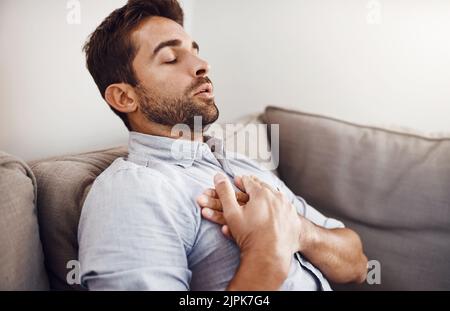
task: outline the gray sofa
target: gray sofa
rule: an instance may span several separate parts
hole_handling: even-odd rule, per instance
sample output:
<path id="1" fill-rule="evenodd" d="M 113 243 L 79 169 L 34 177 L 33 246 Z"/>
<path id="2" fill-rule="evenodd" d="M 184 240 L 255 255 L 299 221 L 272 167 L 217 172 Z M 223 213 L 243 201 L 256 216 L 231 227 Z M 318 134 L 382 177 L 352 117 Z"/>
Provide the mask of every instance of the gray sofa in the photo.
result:
<path id="1" fill-rule="evenodd" d="M 450 290 L 450 137 L 426 137 L 411 133 L 357 125 L 328 118 L 269 106 L 262 117 L 265 123 L 280 125 L 279 160 L 278 174 L 293 191 L 325 214 L 339 219 L 360 234 L 369 260 L 375 260 L 381 264 L 381 284 L 333 285 L 339 290 Z M 122 147 L 107 150 L 26 163 L 4 153 L 0 154 L 0 290 L 81 290 L 80 286 L 67 284 L 68 262 L 77 259 L 77 225 L 83 202 L 95 178 L 118 157 L 126 155 L 126 149 Z"/>

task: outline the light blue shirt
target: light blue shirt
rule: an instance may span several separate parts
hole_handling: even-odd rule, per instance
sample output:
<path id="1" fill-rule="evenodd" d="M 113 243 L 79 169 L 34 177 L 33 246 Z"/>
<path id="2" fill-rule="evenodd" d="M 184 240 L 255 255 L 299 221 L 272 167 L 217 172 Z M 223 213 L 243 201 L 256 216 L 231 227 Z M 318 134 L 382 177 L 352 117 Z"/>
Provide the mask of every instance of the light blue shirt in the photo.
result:
<path id="1" fill-rule="evenodd" d="M 129 155 L 125 158 L 117 158 L 95 181 L 83 206 L 78 231 L 79 253 L 82 284 L 92 290 L 225 290 L 240 263 L 240 252 L 235 242 L 224 237 L 219 226 L 202 218 L 196 198 L 208 188 L 214 188 L 213 178 L 219 171 L 231 178 L 243 175 L 253 175 L 283 192 L 301 214 L 316 224 L 328 228 L 344 227 L 341 222 L 325 217 L 288 189 L 283 182 L 270 172 L 262 169 L 254 162 L 235 153 L 225 152 L 221 140 L 209 139 L 207 143 L 177 140 L 131 132 L 129 142 Z M 331 290 L 329 284 L 320 271 L 305 259 L 301 254 L 297 253 L 292 258 L 290 273 L 280 290 Z"/>

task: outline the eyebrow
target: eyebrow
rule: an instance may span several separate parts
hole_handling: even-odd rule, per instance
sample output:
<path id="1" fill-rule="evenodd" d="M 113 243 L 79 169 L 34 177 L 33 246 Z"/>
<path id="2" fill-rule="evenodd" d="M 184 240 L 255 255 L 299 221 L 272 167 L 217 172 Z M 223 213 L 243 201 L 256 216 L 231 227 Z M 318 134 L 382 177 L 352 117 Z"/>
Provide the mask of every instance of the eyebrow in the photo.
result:
<path id="1" fill-rule="evenodd" d="M 162 42 L 155 48 L 153 52 L 153 56 L 157 56 L 155 55 L 162 49 L 166 47 L 177 47 L 182 45 L 182 41 L 177 39 L 173 39 L 175 40 L 170 40 Z M 192 48 L 197 50 L 199 53 L 199 46 L 194 40 L 192 43 Z"/>

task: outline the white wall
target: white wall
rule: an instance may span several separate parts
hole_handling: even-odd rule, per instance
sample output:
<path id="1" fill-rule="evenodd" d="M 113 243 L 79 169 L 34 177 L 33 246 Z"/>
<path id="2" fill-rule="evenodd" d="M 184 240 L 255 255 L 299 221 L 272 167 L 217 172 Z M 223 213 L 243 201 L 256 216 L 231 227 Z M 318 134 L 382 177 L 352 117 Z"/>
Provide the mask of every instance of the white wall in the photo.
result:
<path id="1" fill-rule="evenodd" d="M 73 8 L 67 9 L 68 0 L 0 0 L 0 7 L 0 150 L 13 154 L 27 160 L 38 159 L 50 156 L 92 150 L 126 144 L 128 132 L 119 118 L 115 116 L 101 97 L 92 78 L 86 68 L 82 46 L 88 36 L 105 17 L 115 9 L 125 4 L 127 0 L 80 0 L 81 24 L 68 24 L 74 21 Z M 190 0 L 186 1 L 187 28 L 190 24 Z"/>
<path id="2" fill-rule="evenodd" d="M 264 0 L 196 0 L 194 8 L 195 14 L 193 33 L 201 48 L 201 54 L 209 60 L 212 67 L 212 78 L 216 85 L 217 101 L 221 105 L 222 121 L 229 121 L 244 113 L 258 112 L 267 105 L 279 105 L 327 115 L 363 123 L 405 126 L 427 131 L 450 131 L 450 0 L 382 0 L 378 1 L 358 0 L 284 0 L 280 1 Z"/>
<path id="3" fill-rule="evenodd" d="M 382 0 L 382 19 L 379 25 L 368 24 L 367 15 L 374 12 L 367 9 L 367 0 L 225 0 L 184 0 L 187 29 L 201 45 L 201 54 L 210 61 L 223 121 L 229 121 L 244 114 L 261 111 L 266 105 L 281 105 L 367 123 L 397 124 L 427 130 L 450 131 L 450 39 L 450 0 Z M 113 146 L 126 143 L 127 133 L 125 128 L 102 100 L 85 66 L 81 47 L 87 37 L 107 14 L 127 2 L 123 0 L 81 0 L 81 24 L 67 24 L 67 0 L 0 0 L 0 149 L 28 160 Z"/>

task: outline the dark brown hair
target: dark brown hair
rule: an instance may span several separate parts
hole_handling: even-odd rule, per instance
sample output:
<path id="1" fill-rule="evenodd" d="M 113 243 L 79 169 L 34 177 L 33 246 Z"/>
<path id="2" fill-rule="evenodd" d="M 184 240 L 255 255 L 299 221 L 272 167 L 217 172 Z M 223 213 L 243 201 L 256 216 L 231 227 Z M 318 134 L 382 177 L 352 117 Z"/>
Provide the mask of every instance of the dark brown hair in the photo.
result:
<path id="1" fill-rule="evenodd" d="M 105 98 L 105 92 L 108 86 L 115 83 L 127 83 L 135 87 L 139 84 L 132 67 L 132 63 L 137 52 L 137 48 L 131 38 L 131 34 L 139 25 L 144 20 L 153 16 L 159 16 L 169 18 L 183 26 L 183 21 L 184 17 L 183 12 L 177 0 L 129 0 L 127 4 L 111 13 L 97 28 L 89 37 L 83 48 L 86 55 L 87 67 L 95 82 L 103 98 Z M 131 129 L 126 113 L 120 112 L 110 106 L 113 111 L 121 118 L 129 130 Z"/>

